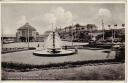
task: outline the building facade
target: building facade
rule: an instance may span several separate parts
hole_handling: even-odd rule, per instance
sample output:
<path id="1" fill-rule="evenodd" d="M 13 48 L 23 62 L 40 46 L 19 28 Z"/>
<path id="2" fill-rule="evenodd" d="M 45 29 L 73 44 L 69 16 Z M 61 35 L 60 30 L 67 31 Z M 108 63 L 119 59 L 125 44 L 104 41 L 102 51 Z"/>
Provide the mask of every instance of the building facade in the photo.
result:
<path id="1" fill-rule="evenodd" d="M 35 42 L 36 40 L 39 35 L 39 34 L 34 27 L 33 27 L 28 23 L 25 24 L 19 28 L 18 27 L 16 35 L 17 41 L 18 42 L 27 42 L 27 41 L 31 42 Z"/>
<path id="2" fill-rule="evenodd" d="M 91 35 L 93 34 L 90 34 L 95 32 L 99 29 L 98 28 L 95 24 L 87 24 L 86 26 L 82 26 L 82 25 L 77 24 L 73 26 L 68 26 L 62 29 L 58 29 L 57 31 L 59 34 L 61 38 L 62 39 L 68 41 L 84 42 L 88 42 L 91 38 Z"/>

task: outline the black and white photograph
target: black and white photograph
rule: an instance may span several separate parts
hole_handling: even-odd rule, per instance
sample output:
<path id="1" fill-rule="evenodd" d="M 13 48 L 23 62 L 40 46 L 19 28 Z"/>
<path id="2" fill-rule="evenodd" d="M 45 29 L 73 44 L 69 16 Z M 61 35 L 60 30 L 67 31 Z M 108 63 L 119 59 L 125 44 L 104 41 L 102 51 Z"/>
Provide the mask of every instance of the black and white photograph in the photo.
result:
<path id="1" fill-rule="evenodd" d="M 42 81 L 46 80 L 50 81 L 51 80 L 70 81 L 74 80 L 85 81 L 115 81 L 113 80 L 120 81 L 125 81 L 125 65 L 126 61 L 125 57 L 125 30 L 126 26 L 125 21 L 126 12 L 125 3 L 52 3 L 48 3 L 1 3 L 1 78 L 3 81 L 12 80 L 42 80 Z"/>

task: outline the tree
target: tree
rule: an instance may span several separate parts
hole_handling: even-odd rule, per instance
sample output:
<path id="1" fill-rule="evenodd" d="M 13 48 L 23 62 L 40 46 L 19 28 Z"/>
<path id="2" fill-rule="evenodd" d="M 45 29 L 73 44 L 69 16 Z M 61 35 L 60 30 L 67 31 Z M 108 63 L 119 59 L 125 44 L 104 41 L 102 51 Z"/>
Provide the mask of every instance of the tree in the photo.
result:
<path id="1" fill-rule="evenodd" d="M 80 24 L 76 24 L 75 27 L 80 27 L 81 25 Z"/>
<path id="2" fill-rule="evenodd" d="M 94 24 L 87 24 L 86 26 L 88 30 L 92 32 L 92 31 L 96 30 L 97 26 Z"/>

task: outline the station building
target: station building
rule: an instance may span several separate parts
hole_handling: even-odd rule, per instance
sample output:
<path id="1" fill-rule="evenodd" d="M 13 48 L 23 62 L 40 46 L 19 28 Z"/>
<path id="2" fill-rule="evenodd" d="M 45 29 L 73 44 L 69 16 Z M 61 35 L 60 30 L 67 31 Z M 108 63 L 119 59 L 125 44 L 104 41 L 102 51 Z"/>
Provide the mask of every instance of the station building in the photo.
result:
<path id="1" fill-rule="evenodd" d="M 29 42 L 33 42 L 37 41 L 37 39 L 39 35 L 39 34 L 36 29 L 27 22 L 27 23 L 17 29 L 16 36 L 16 37 L 17 42 L 27 42 L 29 39 Z"/>

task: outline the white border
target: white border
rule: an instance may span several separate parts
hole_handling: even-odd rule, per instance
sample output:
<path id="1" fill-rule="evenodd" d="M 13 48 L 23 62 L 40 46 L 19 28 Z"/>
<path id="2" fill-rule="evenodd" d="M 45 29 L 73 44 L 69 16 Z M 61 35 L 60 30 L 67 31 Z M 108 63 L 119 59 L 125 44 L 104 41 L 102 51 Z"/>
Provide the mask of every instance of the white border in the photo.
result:
<path id="1" fill-rule="evenodd" d="M 11 4 L 15 3 L 16 5 L 16 3 L 21 4 L 44 4 L 48 3 L 53 4 L 73 4 L 82 3 L 80 4 L 87 3 L 92 3 L 90 4 L 97 3 L 121 3 L 125 4 L 125 19 L 126 17 L 125 21 L 125 25 L 127 28 L 128 23 L 127 25 L 127 19 L 128 19 L 127 15 L 128 9 L 128 4 L 127 6 L 128 2 L 126 1 L 1 1 L 0 4 L 0 12 L 1 10 L 1 4 L 5 4 L 7 3 Z M 128 48 L 127 49 L 128 44 L 127 46 L 128 39 L 127 38 L 128 33 L 128 29 L 126 28 L 125 29 L 125 45 L 126 43 L 125 47 L 126 45 L 125 50 L 125 58 L 126 56 L 125 61 L 126 61 L 125 64 L 125 78 L 126 76 L 125 81 L 105 81 L 107 80 L 103 81 L 94 81 L 96 80 L 92 81 L 85 81 L 87 80 L 83 81 L 49 81 L 41 80 L 37 81 L 39 80 L 35 80 L 29 81 L 30 80 L 26 81 L 19 81 L 21 80 L 15 81 L 11 81 L 13 80 L 7 81 L 2 81 L 2 83 L 18 83 L 16 82 L 21 83 L 102 83 L 100 82 L 105 83 L 125 83 L 123 82 L 127 83 L 127 77 L 128 79 L 127 74 L 127 70 L 126 72 L 128 65 L 127 63 L 128 57 L 126 57 Z M 1 12 L 0 14 L 0 20 L 1 18 Z M 0 23 L 0 28 L 1 26 L 1 21 Z M 1 70 L 1 69 L 0 67 L 0 72 Z M 0 60 L 1 62 L 1 57 Z M 1 29 L 0 31 L 1 33 Z M 1 74 L 0 76 L 1 78 Z M 1 66 L 1 63 L 0 65 Z"/>
<path id="2" fill-rule="evenodd" d="M 0 3 L 19 3 L 30 4 L 35 3 L 33 4 L 44 3 L 51 3 L 49 4 L 53 3 L 51 4 L 63 3 L 67 3 L 65 4 L 72 3 L 126 3 L 128 1 L 106 1 L 108 0 L 104 1 L 58 1 L 54 0 L 56 1 L 1 1 Z"/>

